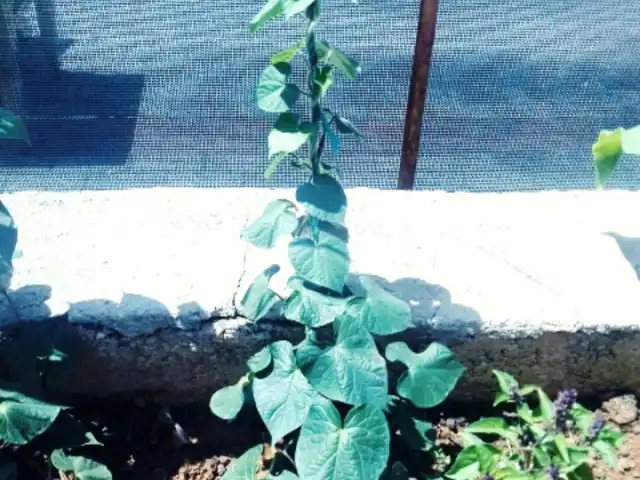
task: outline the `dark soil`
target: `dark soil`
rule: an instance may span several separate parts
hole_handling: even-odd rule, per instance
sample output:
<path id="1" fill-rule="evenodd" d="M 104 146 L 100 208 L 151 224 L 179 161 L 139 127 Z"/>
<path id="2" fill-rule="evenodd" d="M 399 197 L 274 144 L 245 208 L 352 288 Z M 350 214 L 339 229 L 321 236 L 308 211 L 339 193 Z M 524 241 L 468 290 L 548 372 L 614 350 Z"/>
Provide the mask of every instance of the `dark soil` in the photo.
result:
<path id="1" fill-rule="evenodd" d="M 265 462 L 274 453 L 268 445 L 269 438 L 259 418 L 247 414 L 232 423 L 219 420 L 212 415 L 206 406 L 201 405 L 176 408 L 169 412 L 158 406 L 133 402 L 112 403 L 79 410 L 77 416 L 89 425 L 96 437 L 105 444 L 103 461 L 110 467 L 115 480 L 208 480 L 220 478 L 231 461 L 249 448 L 259 443 L 263 443 Z M 610 471 L 600 464 L 596 465 L 597 479 L 606 476 L 607 480 L 640 479 L 640 419 L 635 397 L 629 395 L 616 397 L 588 406 L 600 408 L 626 435 L 616 471 Z M 482 407 L 465 405 L 453 405 L 442 411 L 432 411 L 431 420 L 438 425 L 438 443 L 446 453 L 455 454 L 457 447 L 457 431 L 467 423 L 481 416 L 498 413 Z M 58 475 L 47 471 L 45 458 L 38 452 L 21 450 L 19 454 L 3 448 L 3 453 L 11 456 L 19 466 L 19 479 L 24 480 L 56 479 Z M 402 457 L 404 452 L 391 452 Z M 456 415 L 464 411 L 465 416 Z"/>

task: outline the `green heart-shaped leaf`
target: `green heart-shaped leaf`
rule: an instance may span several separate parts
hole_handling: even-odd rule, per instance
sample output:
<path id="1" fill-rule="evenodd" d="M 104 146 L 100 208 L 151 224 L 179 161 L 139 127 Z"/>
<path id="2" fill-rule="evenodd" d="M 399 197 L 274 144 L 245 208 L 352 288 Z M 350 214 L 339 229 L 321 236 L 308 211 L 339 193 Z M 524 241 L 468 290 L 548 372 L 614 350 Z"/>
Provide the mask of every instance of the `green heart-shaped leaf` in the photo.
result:
<path id="1" fill-rule="evenodd" d="M 278 238 L 283 235 L 291 234 L 299 224 L 295 212 L 295 206 L 291 201 L 279 199 L 269 203 L 259 218 L 243 229 L 241 238 L 260 248 L 273 248 Z"/>
<path id="2" fill-rule="evenodd" d="M 370 404 L 383 408 L 389 402 L 386 364 L 383 357 L 379 354 L 374 340 L 359 321 L 347 316 L 336 319 L 334 326 L 335 344 L 327 348 L 308 342 L 304 343 L 298 348 L 297 355 L 298 362 L 309 382 L 317 391 L 329 399 L 353 405 Z"/>
<path id="3" fill-rule="evenodd" d="M 252 373 L 258 374 L 268 368 L 271 363 L 272 359 L 269 347 L 265 347 L 250 357 L 247 361 L 247 366 Z"/>
<path id="4" fill-rule="evenodd" d="M 320 41 L 317 45 L 318 53 L 320 62 L 336 67 L 344 73 L 348 78 L 353 79 L 359 74 L 361 69 L 359 63 L 340 50 L 331 46 L 327 41 Z"/>
<path id="5" fill-rule="evenodd" d="M 596 142 L 592 145 L 592 151 L 596 173 L 596 186 L 601 189 L 611 176 L 623 152 L 621 141 L 621 133 L 622 129 L 618 129 L 613 131 L 601 131 Z"/>
<path id="6" fill-rule="evenodd" d="M 301 204 L 310 215 L 322 220 L 341 225 L 344 223 L 345 214 L 347 203 L 346 195 L 342 187 L 334 178 L 329 175 L 319 175 L 313 183 L 303 183 L 296 191 L 296 201 Z"/>
<path id="7" fill-rule="evenodd" d="M 371 405 L 363 405 L 351 408 L 343 423 L 336 408 L 330 402 L 323 402 L 312 406 L 302 428 L 296 450 L 295 461 L 300 478 L 312 480 L 370 480 L 379 478 L 386 466 L 389 455 L 390 434 L 386 419 L 382 411 Z"/>
<path id="8" fill-rule="evenodd" d="M 407 368 L 398 381 L 397 391 L 400 396 L 410 401 L 415 405 L 422 408 L 430 408 L 443 402 L 455 386 L 457 382 L 464 372 L 464 368 L 449 349 L 438 343 L 433 343 L 423 352 L 419 354 L 413 353 L 404 342 L 395 342 L 388 345 L 385 353 L 388 360 L 392 362 L 398 361 L 404 364 Z"/>
<path id="9" fill-rule="evenodd" d="M 92 459 L 79 455 L 73 455 L 62 449 L 57 449 L 52 452 L 50 459 L 53 465 L 59 470 L 66 473 L 73 473 L 75 479 L 82 480 L 112 480 L 112 474 L 106 466 Z"/>
<path id="10" fill-rule="evenodd" d="M 289 111 L 295 104 L 299 97 L 300 91 L 296 85 L 287 82 L 291 71 L 288 63 L 281 63 L 274 65 L 269 65 L 260 76 L 256 92 L 256 103 L 261 110 L 271 113 L 283 113 Z"/>
<path id="11" fill-rule="evenodd" d="M 361 320 L 367 329 L 372 333 L 376 335 L 389 335 L 401 332 L 410 327 L 411 323 L 411 313 L 409 305 L 396 297 L 378 285 L 373 279 L 364 276 L 359 278 L 361 284 L 366 291 L 367 295 L 364 299 L 358 298 L 351 302 L 350 308 Z"/>
<path id="12" fill-rule="evenodd" d="M 254 16 L 249 25 L 249 29 L 251 33 L 254 33 L 263 27 L 265 23 L 274 18 L 284 13 L 281 0 L 269 0 L 255 16 Z"/>
<path id="13" fill-rule="evenodd" d="M 26 397 L 20 396 L 24 399 L 19 402 L 15 400 L 3 400 L 0 404 L 0 440 L 6 443 L 17 445 L 24 445 L 48 429 L 54 423 L 63 407 L 48 404 Z"/>
<path id="14" fill-rule="evenodd" d="M 263 449 L 263 445 L 256 445 L 247 451 L 239 458 L 232 462 L 229 467 L 225 472 L 221 480 L 254 480 L 259 468 L 259 463 Z"/>
<path id="15" fill-rule="evenodd" d="M 280 115 L 268 137 L 269 158 L 294 153 L 305 144 L 313 130 L 313 125 L 307 122 L 299 123 L 297 115 L 290 112 L 285 112 Z"/>
<path id="16" fill-rule="evenodd" d="M 214 415 L 225 420 L 231 420 L 235 419 L 241 410 L 245 400 L 244 391 L 244 383 L 222 388 L 215 392 L 210 399 L 210 409 Z"/>
<path id="17" fill-rule="evenodd" d="M 273 307 L 278 303 L 279 299 L 277 295 L 269 288 L 270 279 L 281 269 L 278 265 L 272 265 L 260 274 L 256 278 L 245 293 L 241 301 L 242 312 L 246 318 L 252 321 L 258 321 L 266 316 Z"/>
<path id="18" fill-rule="evenodd" d="M 344 288 L 349 269 L 350 259 L 346 243 L 336 236 L 320 231 L 315 240 L 308 238 L 297 238 L 290 242 L 288 251 L 290 261 L 298 277 L 306 281 L 337 292 L 342 292 Z"/>
<path id="19" fill-rule="evenodd" d="M 317 393 L 311 386 L 297 365 L 292 345 L 286 341 L 278 341 L 270 345 L 269 349 L 273 363 L 273 369 L 267 377 L 253 379 L 253 394 L 257 409 L 272 437 L 272 441 L 276 442 L 300 426 L 304 420 L 311 405 L 319 397 Z"/>
<path id="20" fill-rule="evenodd" d="M 344 313 L 350 298 L 316 290 L 313 285 L 296 277 L 292 277 L 287 284 L 294 292 L 286 299 L 284 314 L 285 318 L 315 328 L 323 326 L 333 322 L 338 317 Z"/>

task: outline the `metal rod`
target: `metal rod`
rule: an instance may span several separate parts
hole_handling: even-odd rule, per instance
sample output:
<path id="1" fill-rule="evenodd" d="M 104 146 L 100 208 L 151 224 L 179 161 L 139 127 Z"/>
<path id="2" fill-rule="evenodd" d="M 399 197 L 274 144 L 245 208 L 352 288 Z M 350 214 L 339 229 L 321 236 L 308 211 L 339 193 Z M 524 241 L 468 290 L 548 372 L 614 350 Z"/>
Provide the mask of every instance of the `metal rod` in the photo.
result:
<path id="1" fill-rule="evenodd" d="M 398 184 L 398 189 L 409 190 L 413 189 L 420 145 L 422 123 L 427 91 L 430 65 L 435 36 L 438 5 L 438 0 L 421 0 L 418 27 L 414 55 L 412 73 L 406 114 Z"/>

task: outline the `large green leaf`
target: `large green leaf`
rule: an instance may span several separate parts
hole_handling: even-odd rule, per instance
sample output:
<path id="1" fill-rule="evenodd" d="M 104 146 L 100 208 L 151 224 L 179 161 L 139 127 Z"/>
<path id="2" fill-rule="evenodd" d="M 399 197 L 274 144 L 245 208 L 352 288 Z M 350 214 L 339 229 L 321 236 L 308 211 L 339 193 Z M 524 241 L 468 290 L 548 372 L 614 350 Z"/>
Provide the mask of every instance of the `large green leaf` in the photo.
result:
<path id="1" fill-rule="evenodd" d="M 347 245 L 338 237 L 320 230 L 315 238 L 296 238 L 290 242 L 288 252 L 289 258 L 297 276 L 304 280 L 337 292 L 343 291 L 349 270 L 350 259 Z"/>
<path id="2" fill-rule="evenodd" d="M 259 218 L 243 229 L 241 238 L 260 248 L 273 248 L 278 238 L 283 235 L 291 234 L 297 226 L 298 222 L 295 212 L 295 206 L 291 201 L 280 199 L 269 203 Z"/>
<path id="3" fill-rule="evenodd" d="M 289 111 L 299 98 L 300 91 L 296 85 L 288 82 L 288 80 L 291 70 L 288 63 L 279 63 L 274 65 L 269 65 L 260 76 L 256 92 L 256 102 L 259 108 L 266 112 L 275 113 L 281 113 Z"/>
<path id="4" fill-rule="evenodd" d="M 376 283 L 373 279 L 364 276 L 359 278 L 360 282 L 366 291 L 367 295 L 365 298 L 357 298 L 351 302 L 350 311 L 358 315 L 365 326 L 371 333 L 378 335 L 389 335 L 401 332 L 410 327 L 411 323 L 411 311 L 408 304 L 394 296 Z"/>
<path id="5" fill-rule="evenodd" d="M 383 409 L 388 403 L 388 384 L 385 360 L 379 353 L 372 337 L 358 320 L 344 315 L 334 322 L 335 344 L 327 348 L 308 342 L 302 344 L 297 350 L 297 358 L 310 384 L 320 393 L 329 399 L 353 405 L 371 404 Z"/>
<path id="6" fill-rule="evenodd" d="M 34 399 L 20 396 L 24 399 L 20 401 L 12 400 L 3 400 L 0 404 L 0 440 L 6 443 L 18 445 L 23 445 L 29 442 L 49 428 L 54 422 L 63 408 L 59 406 L 47 404 Z"/>
<path id="7" fill-rule="evenodd" d="M 327 41 L 319 41 L 317 46 L 320 62 L 333 66 L 339 69 L 350 79 L 354 79 L 361 70 L 359 63 L 340 50 L 331 46 Z"/>
<path id="8" fill-rule="evenodd" d="M 422 408 L 430 408 L 443 402 L 455 386 L 457 382 L 464 372 L 464 368 L 449 349 L 438 343 L 433 343 L 423 352 L 419 354 L 413 353 L 404 342 L 395 342 L 388 345 L 385 353 L 388 360 L 392 362 L 402 362 L 407 368 L 398 381 L 397 391 L 400 396 L 409 400 L 415 405 Z"/>
<path id="9" fill-rule="evenodd" d="M 274 18 L 284 13 L 281 0 L 269 0 L 255 16 L 254 16 L 249 25 L 250 32 L 254 33 L 263 27 L 265 23 Z"/>
<path id="10" fill-rule="evenodd" d="M 329 175 L 319 175 L 313 183 L 305 183 L 299 186 L 296 192 L 296 201 L 300 203 L 309 214 L 319 219 L 338 224 L 343 224 L 347 202 L 346 194 L 339 182 Z"/>
<path id="11" fill-rule="evenodd" d="M 73 473 L 75 479 L 80 480 L 112 480 L 112 474 L 106 466 L 92 459 L 79 455 L 73 455 L 62 449 L 55 449 L 51 455 L 51 463 L 59 470 L 66 473 Z"/>
<path id="12" fill-rule="evenodd" d="M 316 1 L 314 0 L 281 0 L 285 14 L 285 17 L 288 19 L 297 14 L 305 12 L 308 7 Z"/>
<path id="13" fill-rule="evenodd" d="M 0 108 L 0 140 L 23 140 L 29 143 L 28 133 L 25 125 L 21 118 L 4 109 Z"/>
<path id="14" fill-rule="evenodd" d="M 216 391 L 211 397 L 209 406 L 213 414 L 225 420 L 231 420 L 235 419 L 241 410 L 245 400 L 244 390 L 245 382 L 243 381 L 235 385 L 224 387 Z"/>
<path id="15" fill-rule="evenodd" d="M 255 322 L 265 317 L 279 300 L 278 296 L 269 288 L 270 279 L 281 269 L 278 265 L 272 265 L 256 277 L 244 295 L 241 301 L 242 313 L 250 320 Z"/>
<path id="16" fill-rule="evenodd" d="M 372 405 L 363 405 L 351 408 L 343 423 L 336 408 L 329 402 L 322 403 L 312 406 L 302 428 L 296 450 L 295 461 L 300 477 L 306 480 L 377 480 L 385 469 L 389 455 L 390 434 L 386 419 L 382 411 Z"/>
<path id="17" fill-rule="evenodd" d="M 298 367 L 292 345 L 287 341 L 279 341 L 271 344 L 269 348 L 273 363 L 273 368 L 270 374 L 264 378 L 256 378 L 253 382 L 253 394 L 258 412 L 266 425 L 272 437 L 272 441 L 276 442 L 299 427 L 303 422 L 312 403 L 319 397 Z"/>
<path id="18" fill-rule="evenodd" d="M 350 297 L 346 297 L 319 291 L 311 284 L 296 277 L 292 277 L 287 284 L 294 291 L 287 299 L 285 305 L 284 315 L 287 319 L 298 322 L 311 327 L 320 327 L 328 324 L 344 313 L 347 307 Z"/>
<path id="19" fill-rule="evenodd" d="M 263 449 L 263 445 L 256 445 L 247 451 L 240 457 L 233 462 L 225 472 L 221 480 L 254 480 L 259 468 L 259 463 Z"/>
<path id="20" fill-rule="evenodd" d="M 268 141 L 269 159 L 281 157 L 284 154 L 294 153 L 306 143 L 313 130 L 313 124 L 306 122 L 299 123 L 298 116 L 290 112 L 286 112 L 281 114 L 275 124 L 268 136 Z"/>
<path id="21" fill-rule="evenodd" d="M 453 480 L 476 480 L 481 477 L 481 474 L 487 474 L 493 469 L 500 454 L 499 450 L 492 446 L 491 445 L 474 445 L 464 448 L 458 455 L 452 467 L 445 474 L 446 478 Z"/>

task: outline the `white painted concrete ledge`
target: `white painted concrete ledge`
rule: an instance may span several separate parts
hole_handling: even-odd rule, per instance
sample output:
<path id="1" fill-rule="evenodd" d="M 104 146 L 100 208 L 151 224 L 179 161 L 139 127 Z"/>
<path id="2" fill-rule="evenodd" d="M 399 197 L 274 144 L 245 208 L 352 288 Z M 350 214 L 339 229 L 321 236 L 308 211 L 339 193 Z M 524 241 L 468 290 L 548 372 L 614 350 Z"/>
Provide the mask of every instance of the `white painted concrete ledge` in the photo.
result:
<path id="1" fill-rule="evenodd" d="M 389 289 L 411 304 L 416 327 L 410 335 L 417 345 L 430 336 L 451 344 L 470 372 L 457 390 L 460 396 L 485 396 L 492 390 L 490 368 L 504 368 L 529 381 L 538 381 L 553 389 L 571 384 L 592 391 L 615 388 L 640 390 L 640 228 L 638 192 L 611 191 L 484 194 L 384 191 L 357 189 L 348 191 L 348 221 L 353 273 L 374 275 Z M 81 340 L 75 362 L 49 374 L 52 387 L 65 392 L 95 394 L 140 393 L 173 401 L 198 399 L 239 374 L 246 356 L 282 330 L 271 326 L 247 326 L 237 309 L 237 299 L 259 271 L 285 255 L 286 241 L 274 252 L 259 251 L 238 239 L 242 226 L 257 215 L 271 198 L 292 197 L 292 191 L 245 189 L 152 189 L 123 191 L 54 193 L 23 192 L 1 197 L 18 224 L 20 257 L 15 260 L 10 306 L 5 298 L 0 304 L 0 356 L 7 366 L 16 359 L 17 342 L 28 329 L 64 313 Z M 19 369 L 5 367 L 14 377 Z"/>

